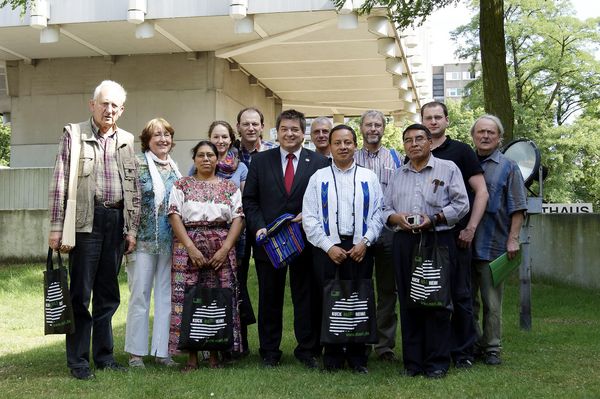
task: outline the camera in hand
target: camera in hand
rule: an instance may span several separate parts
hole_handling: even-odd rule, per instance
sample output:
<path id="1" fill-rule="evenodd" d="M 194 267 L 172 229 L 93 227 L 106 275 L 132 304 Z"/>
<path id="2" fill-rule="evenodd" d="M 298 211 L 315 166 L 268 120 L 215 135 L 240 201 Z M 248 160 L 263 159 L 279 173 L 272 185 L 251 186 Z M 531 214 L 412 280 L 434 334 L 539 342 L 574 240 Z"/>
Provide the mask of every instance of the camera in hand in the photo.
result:
<path id="1" fill-rule="evenodd" d="M 414 215 L 410 215 L 406 217 L 407 223 L 414 227 L 418 226 L 422 224 L 424 220 L 422 215 L 416 214 Z"/>

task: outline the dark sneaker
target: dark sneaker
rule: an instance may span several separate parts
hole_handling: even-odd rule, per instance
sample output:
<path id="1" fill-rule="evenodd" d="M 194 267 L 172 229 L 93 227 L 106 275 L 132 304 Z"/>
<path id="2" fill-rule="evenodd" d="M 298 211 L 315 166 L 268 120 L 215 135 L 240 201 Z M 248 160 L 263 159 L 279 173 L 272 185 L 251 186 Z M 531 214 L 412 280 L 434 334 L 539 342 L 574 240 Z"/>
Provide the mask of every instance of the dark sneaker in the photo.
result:
<path id="1" fill-rule="evenodd" d="M 80 368 L 75 368 L 70 370 L 71 375 L 75 378 L 79 380 L 90 380 L 95 378 L 94 374 L 91 371 L 88 367 L 82 367 Z"/>
<path id="2" fill-rule="evenodd" d="M 315 357 L 306 357 L 308 358 L 297 359 L 308 369 L 318 369 L 318 363 Z"/>
<path id="3" fill-rule="evenodd" d="M 446 377 L 447 372 L 446 370 L 438 369 L 440 370 L 435 370 L 426 372 L 426 377 L 432 379 L 441 379 L 445 377 Z"/>
<path id="4" fill-rule="evenodd" d="M 488 352 L 485 357 L 484 362 L 486 365 L 495 366 L 500 365 L 502 362 L 499 353 L 495 352 Z"/>
<path id="5" fill-rule="evenodd" d="M 455 368 L 460 369 L 468 369 L 472 368 L 473 364 L 473 362 L 469 359 L 460 359 L 455 362 Z"/>
<path id="6" fill-rule="evenodd" d="M 407 377 L 416 377 L 422 374 L 423 373 L 419 370 L 411 369 L 404 369 L 401 374 Z"/>
<path id="7" fill-rule="evenodd" d="M 352 368 L 354 373 L 361 374 L 368 374 L 368 370 L 367 367 L 363 366 L 355 366 Z"/>
<path id="8" fill-rule="evenodd" d="M 113 371 L 124 372 L 128 371 L 128 369 L 120 364 L 116 362 L 112 361 L 114 362 L 110 362 L 103 364 L 97 366 L 97 369 L 102 370 L 108 370 Z"/>

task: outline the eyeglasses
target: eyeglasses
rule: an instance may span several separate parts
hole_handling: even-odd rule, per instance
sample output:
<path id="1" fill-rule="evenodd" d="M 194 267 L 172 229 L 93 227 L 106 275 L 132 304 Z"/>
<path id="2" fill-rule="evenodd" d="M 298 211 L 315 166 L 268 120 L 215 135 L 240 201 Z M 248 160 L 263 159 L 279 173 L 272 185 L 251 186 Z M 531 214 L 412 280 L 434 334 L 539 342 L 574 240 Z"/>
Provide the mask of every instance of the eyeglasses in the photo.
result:
<path id="1" fill-rule="evenodd" d="M 375 128 L 379 129 L 383 127 L 383 124 L 381 123 L 377 123 L 371 122 L 373 123 L 366 123 L 362 126 L 364 126 L 368 128 Z"/>
<path id="2" fill-rule="evenodd" d="M 411 138 L 407 138 L 403 139 L 403 143 L 406 145 L 409 145 L 413 143 L 413 142 L 420 145 L 424 143 L 426 141 L 426 137 L 424 136 L 416 136 L 418 137 Z"/>
<path id="3" fill-rule="evenodd" d="M 436 121 L 440 121 L 444 119 L 445 117 L 441 115 L 435 115 L 431 116 L 428 116 L 422 119 L 425 121 L 431 121 L 435 120 Z"/>
<path id="4" fill-rule="evenodd" d="M 217 157 L 215 156 L 217 155 L 212 152 L 204 153 L 198 152 L 195 157 L 198 158 L 202 158 L 211 159 Z"/>

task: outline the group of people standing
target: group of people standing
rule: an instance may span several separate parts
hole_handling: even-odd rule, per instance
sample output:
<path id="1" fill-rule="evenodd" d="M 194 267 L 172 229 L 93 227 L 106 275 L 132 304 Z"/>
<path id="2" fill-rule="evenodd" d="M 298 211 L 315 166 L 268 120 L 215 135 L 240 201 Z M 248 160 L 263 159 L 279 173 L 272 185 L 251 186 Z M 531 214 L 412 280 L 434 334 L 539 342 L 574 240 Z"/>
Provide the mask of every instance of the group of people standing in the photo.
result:
<path id="1" fill-rule="evenodd" d="M 123 255 L 128 253 L 127 274 L 130 293 L 125 344 L 130 367 L 145 367 L 144 356 L 153 355 L 156 363 L 168 367 L 178 366 L 172 355 L 177 355 L 185 290 L 191 286 L 232 288 L 234 344 L 229 352 L 210 351 L 207 361 L 212 369 L 249 353 L 248 326 L 256 322 L 247 287 L 250 257 L 254 257 L 258 282 L 258 351 L 264 367 L 280 365 L 285 285 L 289 268 L 296 342 L 294 356 L 307 368 L 316 370 L 321 355 L 324 369 L 334 371 L 348 366 L 357 373 L 368 373 L 367 360 L 371 347 L 363 344 L 320 345 L 323 286 L 330 279 L 371 279 L 375 270 L 377 337 L 374 353 L 383 361 L 394 361 L 397 324 L 396 301 L 400 303 L 403 369 L 407 376 L 444 377 L 453 361 L 457 368 L 470 368 L 477 354 L 489 365 L 500 364 L 502 286 L 493 287 L 488 263 L 505 251 L 512 258 L 519 250 L 519 233 L 526 205 L 524 188 L 518 167 L 498 151 L 503 132 L 501 122 L 491 114 L 479 118 L 470 131 L 477 151 L 444 135 L 449 118 L 444 104 L 436 102 L 422 106 L 422 124 L 409 125 L 402 134 L 405 156 L 381 145 L 386 119 L 380 111 L 366 111 L 359 122 L 364 148 L 358 149 L 357 133 L 348 124 L 334 126 L 327 117 L 316 118 L 309 127 L 316 152 L 303 148 L 306 120 L 301 112 L 286 109 L 276 119 L 278 146 L 262 139 L 265 118 L 257 108 L 244 108 L 237 116 L 238 139 L 227 121 L 214 121 L 208 129 L 208 139 L 200 141 L 192 150 L 193 166 L 185 177 L 169 155 L 175 144 L 173 127 L 161 117 L 149 121 L 140 135 L 142 154 L 134 154 L 133 136 L 115 124 L 125 108 L 126 91 L 116 82 L 106 80 L 97 87 L 90 103 L 91 118 L 76 125 L 67 125 L 61 138 L 50 195 L 50 248 L 69 253 L 70 289 L 75 321 L 75 333 L 66 335 L 67 365 L 75 379 L 93 379 L 90 363 L 90 342 L 95 369 L 126 370 L 114 359 L 111 319 L 120 302 L 117 277 Z M 433 241 L 433 229 L 438 243 L 449 248 L 450 257 L 452 305 L 451 309 L 415 309 L 407 305 L 415 244 Z M 286 213 L 302 224 L 306 245 L 300 255 L 286 268 L 274 268 L 257 239 L 267 233 L 267 226 Z M 72 248 L 61 243 L 73 139 L 81 143 L 78 173 L 76 217 L 76 245 Z M 182 371 L 198 369 L 199 353 L 189 352 Z M 154 323 L 148 352 L 150 297 L 154 290 Z M 479 296 L 484 310 L 482 328 L 478 322 Z"/>

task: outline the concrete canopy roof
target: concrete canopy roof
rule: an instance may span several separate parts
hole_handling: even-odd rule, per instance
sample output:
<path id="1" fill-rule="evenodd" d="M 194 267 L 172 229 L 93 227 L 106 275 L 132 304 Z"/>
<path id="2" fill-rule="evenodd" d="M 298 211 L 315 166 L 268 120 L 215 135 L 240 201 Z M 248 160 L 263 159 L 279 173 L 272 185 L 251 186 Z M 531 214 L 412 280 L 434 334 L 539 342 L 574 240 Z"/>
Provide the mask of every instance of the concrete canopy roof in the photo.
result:
<path id="1" fill-rule="evenodd" d="M 392 111 L 411 109 L 413 113 L 419 106 L 416 92 L 412 88 L 414 100 L 408 103 L 399 99 L 399 89 L 393 85 L 392 73 L 386 71 L 386 57 L 378 53 L 378 36 L 368 31 L 367 16 L 359 17 L 358 29 L 341 30 L 337 26 L 337 14 L 331 7 L 320 10 L 254 13 L 254 32 L 246 34 L 234 34 L 234 21 L 229 15 L 177 16 L 165 12 L 146 15 L 146 21 L 154 22 L 155 32 L 151 39 L 135 39 L 136 25 L 128 22 L 124 17 L 107 16 L 84 22 L 80 15 L 69 19 L 64 12 L 49 21 L 49 26 L 59 26 L 60 37 L 57 43 L 40 44 L 40 31 L 29 26 L 27 18 L 11 25 L 10 10 L 0 10 L 0 60 L 20 60 L 35 63 L 35 59 L 50 58 L 103 56 L 109 60 L 114 56 L 187 52 L 192 59 L 195 52 L 214 51 L 216 56 L 230 61 L 231 68 L 238 68 L 249 76 L 253 83 L 264 87 L 267 96 L 273 95 L 281 99 L 283 108 L 295 108 L 310 116 L 341 114 L 348 116 L 359 115 L 367 109 L 378 109 L 389 115 Z M 397 45 L 398 56 L 406 71 L 408 65 L 401 46 Z M 375 9 L 371 15 L 386 16 L 386 9 Z M 395 38 L 394 31 L 390 23 L 389 30 Z"/>

